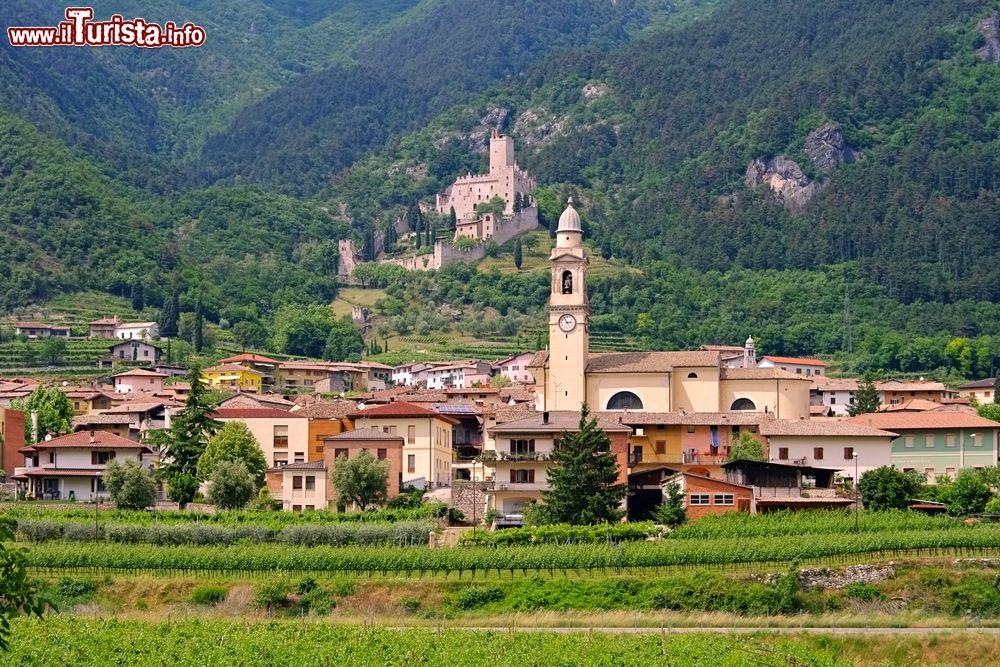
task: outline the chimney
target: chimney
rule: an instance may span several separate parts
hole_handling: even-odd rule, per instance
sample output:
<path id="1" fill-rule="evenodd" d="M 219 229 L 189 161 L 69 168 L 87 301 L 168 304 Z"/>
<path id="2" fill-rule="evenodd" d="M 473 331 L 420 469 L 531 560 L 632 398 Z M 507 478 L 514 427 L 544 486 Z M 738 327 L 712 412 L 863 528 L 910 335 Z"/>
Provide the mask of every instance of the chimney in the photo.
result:
<path id="1" fill-rule="evenodd" d="M 549 422 L 549 412 L 545 410 L 542 414 L 542 423 L 547 425 Z"/>

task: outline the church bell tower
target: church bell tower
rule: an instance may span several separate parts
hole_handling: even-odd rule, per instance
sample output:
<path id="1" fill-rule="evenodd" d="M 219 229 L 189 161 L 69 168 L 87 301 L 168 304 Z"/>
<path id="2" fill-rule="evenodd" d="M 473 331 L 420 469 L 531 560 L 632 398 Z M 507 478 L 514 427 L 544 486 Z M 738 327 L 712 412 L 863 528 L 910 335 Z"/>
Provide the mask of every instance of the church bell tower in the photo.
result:
<path id="1" fill-rule="evenodd" d="M 570 197 L 567 207 L 560 217 L 556 237 L 556 243 L 550 255 L 551 277 L 549 317 L 549 366 L 545 386 L 545 409 L 578 411 L 586 401 L 586 384 L 585 371 L 588 357 L 590 308 L 587 297 L 586 284 L 588 259 L 583 249 L 581 220 Z"/>

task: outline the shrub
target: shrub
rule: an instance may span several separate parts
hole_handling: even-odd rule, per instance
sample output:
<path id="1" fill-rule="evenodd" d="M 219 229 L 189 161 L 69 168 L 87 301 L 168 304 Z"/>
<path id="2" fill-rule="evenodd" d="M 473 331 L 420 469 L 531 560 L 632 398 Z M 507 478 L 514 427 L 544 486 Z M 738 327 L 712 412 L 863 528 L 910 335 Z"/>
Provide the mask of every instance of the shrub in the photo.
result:
<path id="1" fill-rule="evenodd" d="M 215 605 L 225 600 L 228 592 L 226 588 L 219 586 L 209 586 L 199 586 L 193 589 L 191 595 L 191 603 L 199 605 Z"/>
<path id="2" fill-rule="evenodd" d="M 286 581 L 272 581 L 258 587 L 255 593 L 253 603 L 255 607 L 265 609 L 269 611 L 286 606 L 288 602 L 288 591 L 289 587 Z"/>
<path id="3" fill-rule="evenodd" d="M 33 542 L 42 542 L 61 539 L 62 535 L 62 526 L 56 522 L 44 520 L 40 521 L 28 520 L 22 520 L 18 522 L 17 530 L 22 539 Z"/>
<path id="4" fill-rule="evenodd" d="M 79 578 L 62 577 L 56 585 L 56 594 L 66 602 L 71 604 L 91 600 L 98 586 L 96 580 Z"/>
<path id="5" fill-rule="evenodd" d="M 84 524 L 76 523 L 65 523 L 62 528 L 62 539 L 69 541 L 95 541 L 101 539 L 101 535 L 102 531 L 99 527 L 89 523 Z"/>
<path id="6" fill-rule="evenodd" d="M 866 602 L 885 599 L 885 596 L 876 587 L 871 584 L 863 582 L 853 582 L 846 589 L 846 594 L 848 598 L 854 599 Z"/>
<path id="7" fill-rule="evenodd" d="M 317 615 L 325 615 L 330 613 L 336 605 L 335 601 L 328 590 L 317 586 L 300 596 L 299 607 L 302 612 L 307 613 L 311 612 Z"/>
<path id="8" fill-rule="evenodd" d="M 488 604 L 502 601 L 505 595 L 503 590 L 496 586 L 487 587 L 475 586 L 471 586 L 462 590 L 454 599 L 453 604 L 457 609 L 468 610 L 475 609 L 484 606 Z"/>
<path id="9" fill-rule="evenodd" d="M 420 607 L 421 603 L 419 599 L 415 597 L 405 597 L 400 600 L 400 606 L 404 612 L 412 614 L 416 612 Z"/>

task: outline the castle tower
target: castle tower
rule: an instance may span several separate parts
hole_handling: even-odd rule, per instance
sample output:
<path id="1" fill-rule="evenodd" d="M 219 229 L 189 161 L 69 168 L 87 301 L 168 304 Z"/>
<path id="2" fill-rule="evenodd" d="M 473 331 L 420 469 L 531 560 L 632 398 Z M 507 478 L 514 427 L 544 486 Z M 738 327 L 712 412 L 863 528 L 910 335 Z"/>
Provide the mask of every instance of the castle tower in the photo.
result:
<path id="1" fill-rule="evenodd" d="M 582 244 L 582 227 L 580 217 L 573 207 L 573 199 L 569 198 L 567 207 L 560 217 L 556 237 L 556 244 L 550 255 L 551 277 L 549 319 L 549 336 L 550 344 L 548 377 L 545 389 L 545 405 L 548 410 L 579 410 L 586 401 L 586 383 L 585 374 L 589 344 L 589 321 L 590 309 L 587 297 L 586 284 L 588 260 Z"/>
<path id="2" fill-rule="evenodd" d="M 490 143 L 490 175 L 496 175 L 501 173 L 505 170 L 511 169 L 515 166 L 513 140 L 508 136 L 502 135 L 498 130 L 494 129 L 491 136 Z"/>

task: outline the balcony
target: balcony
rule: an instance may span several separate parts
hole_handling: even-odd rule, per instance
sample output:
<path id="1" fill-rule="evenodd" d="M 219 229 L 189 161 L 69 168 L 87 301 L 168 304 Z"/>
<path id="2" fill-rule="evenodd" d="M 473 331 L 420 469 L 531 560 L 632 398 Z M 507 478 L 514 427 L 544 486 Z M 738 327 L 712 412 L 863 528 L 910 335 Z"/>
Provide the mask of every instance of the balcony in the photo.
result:
<path id="1" fill-rule="evenodd" d="M 500 451 L 498 453 L 501 461 L 549 461 L 551 458 L 551 452 L 508 452 Z"/>
<path id="2" fill-rule="evenodd" d="M 683 464 L 721 465 L 729 461 L 728 455 L 722 455 L 706 454 L 695 452 L 685 452 L 683 455 Z"/>
<path id="3" fill-rule="evenodd" d="M 538 491 L 547 490 L 550 486 L 545 482 L 506 482 L 495 484 L 493 491 L 498 492 L 515 492 Z"/>

